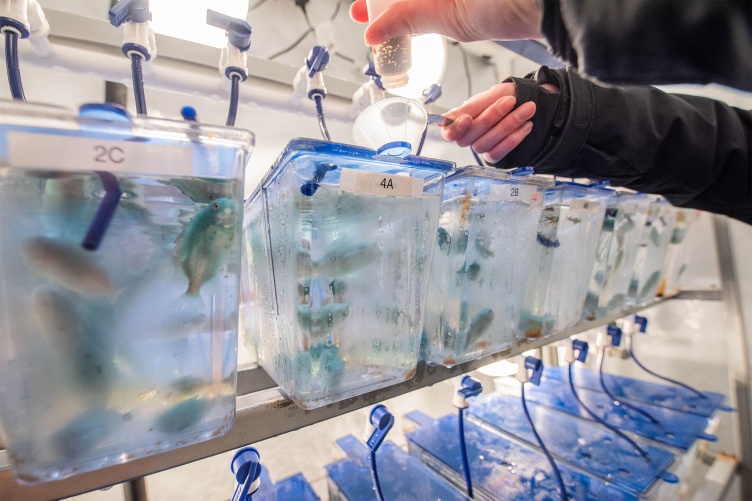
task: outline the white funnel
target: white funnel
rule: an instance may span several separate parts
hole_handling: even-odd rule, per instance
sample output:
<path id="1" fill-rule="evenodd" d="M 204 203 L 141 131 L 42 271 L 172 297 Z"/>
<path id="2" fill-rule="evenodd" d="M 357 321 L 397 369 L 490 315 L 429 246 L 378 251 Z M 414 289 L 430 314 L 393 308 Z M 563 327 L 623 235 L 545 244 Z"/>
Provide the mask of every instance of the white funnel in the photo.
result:
<path id="1" fill-rule="evenodd" d="M 427 114 L 421 103 L 405 98 L 390 98 L 378 102 L 365 109 L 356 120 L 353 129 L 354 140 L 357 145 L 367 147 L 378 151 L 386 155 L 403 156 L 418 148 L 422 134 L 427 125 Z M 383 146 L 388 147 L 382 151 Z"/>

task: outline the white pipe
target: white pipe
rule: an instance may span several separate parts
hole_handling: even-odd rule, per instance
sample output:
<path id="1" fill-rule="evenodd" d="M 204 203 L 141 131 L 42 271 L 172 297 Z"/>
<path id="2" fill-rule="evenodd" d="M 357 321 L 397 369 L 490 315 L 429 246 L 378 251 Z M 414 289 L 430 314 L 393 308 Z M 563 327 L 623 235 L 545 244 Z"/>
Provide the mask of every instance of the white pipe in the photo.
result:
<path id="1" fill-rule="evenodd" d="M 40 57 L 33 52 L 28 44 L 23 44 L 20 58 L 23 65 L 53 70 L 65 74 L 73 74 L 131 85 L 130 61 L 122 55 L 94 49 L 86 49 L 67 44 L 53 43 L 52 55 L 45 57 Z M 227 101 L 229 94 L 224 78 L 218 75 L 215 69 L 162 58 L 154 61 L 144 79 L 144 85 L 148 88 L 221 101 Z M 312 101 L 310 105 L 297 106 L 290 101 L 292 88 L 266 80 L 251 77 L 241 85 L 240 104 L 270 109 L 299 116 L 302 112 L 315 117 L 315 110 Z M 354 122 L 348 115 L 350 102 L 335 96 L 329 96 L 326 101 L 327 120 L 348 123 Z"/>

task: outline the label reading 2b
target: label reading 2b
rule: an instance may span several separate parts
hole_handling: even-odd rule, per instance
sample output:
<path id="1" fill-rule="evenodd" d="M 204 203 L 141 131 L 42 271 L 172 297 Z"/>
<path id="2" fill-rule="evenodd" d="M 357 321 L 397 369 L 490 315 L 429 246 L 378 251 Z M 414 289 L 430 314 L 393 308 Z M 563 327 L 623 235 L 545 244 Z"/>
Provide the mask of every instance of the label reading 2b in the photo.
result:
<path id="1" fill-rule="evenodd" d="M 374 172 L 369 172 L 353 169 L 343 168 L 341 172 L 340 181 L 340 190 L 345 191 L 362 194 L 369 194 L 405 197 L 420 198 L 422 195 L 424 183 L 423 179 L 400 175 L 382 174 Z"/>
<path id="2" fill-rule="evenodd" d="M 490 187 L 490 201 L 515 201 L 529 204 L 537 202 L 539 198 L 537 187 L 533 185 L 519 184 L 513 184 L 492 184 Z"/>

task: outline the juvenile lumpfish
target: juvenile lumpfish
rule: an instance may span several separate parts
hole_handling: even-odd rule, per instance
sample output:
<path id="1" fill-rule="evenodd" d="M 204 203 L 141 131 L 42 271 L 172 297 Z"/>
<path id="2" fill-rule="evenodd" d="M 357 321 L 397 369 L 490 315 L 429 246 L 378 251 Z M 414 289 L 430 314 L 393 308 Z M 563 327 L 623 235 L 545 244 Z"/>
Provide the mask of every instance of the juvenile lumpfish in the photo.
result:
<path id="1" fill-rule="evenodd" d="M 183 309 L 203 309 L 203 303 L 199 295 L 201 287 L 208 281 L 214 277 L 223 263 L 235 239 L 237 223 L 236 204 L 232 199 L 218 199 L 198 213 L 191 222 L 186 232 L 182 243 L 181 262 L 182 268 L 189 281 L 188 287 L 184 299 L 188 299 L 189 307 Z"/>
<path id="2" fill-rule="evenodd" d="M 123 421 L 123 417 L 113 410 L 95 407 L 86 411 L 75 418 L 53 435 L 52 442 L 59 453 L 67 457 L 76 457 L 91 451 L 106 439 L 114 430 L 117 425 Z"/>
<path id="3" fill-rule="evenodd" d="M 494 317 L 493 311 L 489 308 L 485 308 L 473 318 L 467 330 L 466 343 L 466 349 L 470 348 L 476 344 L 482 336 L 488 329 L 493 321 Z"/>
<path id="4" fill-rule="evenodd" d="M 81 309 L 77 305 L 70 292 L 60 286 L 44 284 L 36 287 L 31 294 L 32 310 L 35 321 L 39 330 L 49 344 L 59 350 L 69 353 L 73 346 L 84 336 L 84 326 Z"/>
<path id="5" fill-rule="evenodd" d="M 160 414 L 155 423 L 157 431 L 167 434 L 172 434 L 181 432 L 188 428 L 197 424 L 202 418 L 207 411 L 209 406 L 207 400 L 194 397 L 181 402 Z"/>
<path id="6" fill-rule="evenodd" d="M 21 247 L 21 254 L 33 272 L 53 282 L 66 288 L 85 295 L 91 295 L 112 296 L 113 290 L 108 272 L 96 263 L 92 253 L 87 252 L 76 246 L 47 237 L 34 237 L 25 241 Z"/>

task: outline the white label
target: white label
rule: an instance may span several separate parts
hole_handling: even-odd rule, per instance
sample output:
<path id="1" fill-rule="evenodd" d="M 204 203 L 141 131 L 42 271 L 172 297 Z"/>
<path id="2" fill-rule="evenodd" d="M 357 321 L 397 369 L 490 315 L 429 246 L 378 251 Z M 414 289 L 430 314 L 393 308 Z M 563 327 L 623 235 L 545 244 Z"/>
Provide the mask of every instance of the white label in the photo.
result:
<path id="1" fill-rule="evenodd" d="M 193 162 L 193 147 L 187 146 L 156 144 L 137 141 L 117 141 L 71 136 L 11 132 L 7 134 L 9 150 L 9 161 L 12 166 L 47 170 L 80 171 L 97 170 L 115 172 L 127 172 L 160 175 L 194 175 Z"/>
<path id="2" fill-rule="evenodd" d="M 403 197 L 421 198 L 424 184 L 424 179 L 400 175 L 381 174 L 373 172 L 362 171 L 355 169 L 343 168 L 340 177 L 340 190 L 362 194 L 372 194 Z"/>
<path id="3" fill-rule="evenodd" d="M 529 204 L 538 201 L 539 195 L 536 186 L 524 184 L 492 184 L 490 187 L 490 201 L 517 201 Z"/>
<path id="4" fill-rule="evenodd" d="M 585 211 L 591 214 L 597 214 L 600 209 L 600 203 L 588 200 L 578 199 L 573 199 L 570 204 L 570 209 L 574 211 Z"/>

